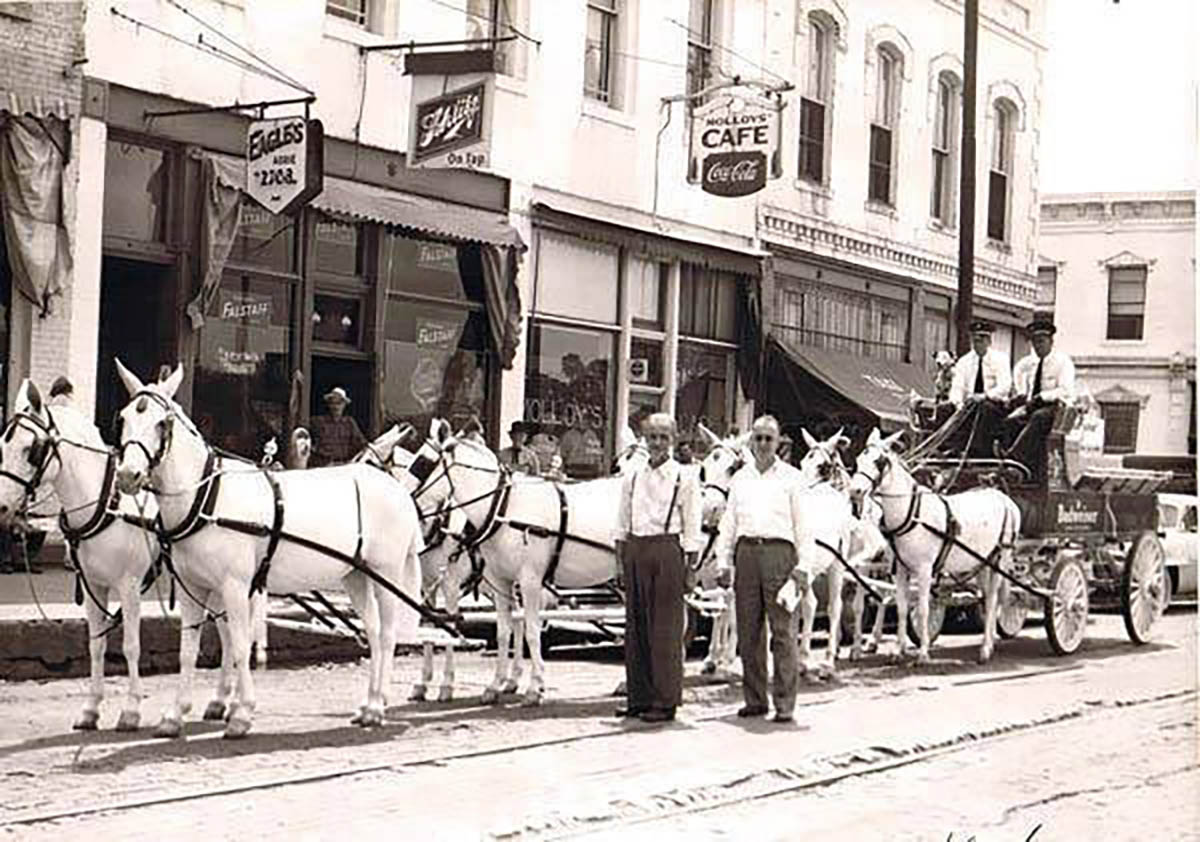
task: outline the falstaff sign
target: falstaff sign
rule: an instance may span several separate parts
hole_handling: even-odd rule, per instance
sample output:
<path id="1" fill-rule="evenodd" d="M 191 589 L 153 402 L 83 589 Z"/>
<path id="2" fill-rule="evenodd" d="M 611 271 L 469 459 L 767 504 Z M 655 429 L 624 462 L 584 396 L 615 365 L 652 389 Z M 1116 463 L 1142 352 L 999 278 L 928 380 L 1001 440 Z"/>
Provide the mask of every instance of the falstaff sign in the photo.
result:
<path id="1" fill-rule="evenodd" d="M 287 213 L 307 203 L 323 190 L 323 128 L 319 120 L 305 120 L 302 116 L 254 121 L 249 125 L 246 146 L 246 193 L 273 214 Z"/>
<path id="2" fill-rule="evenodd" d="M 490 160 L 489 126 L 491 102 L 491 90 L 489 80 L 483 79 L 471 85 L 430 98 L 419 100 L 414 89 L 415 106 L 410 118 L 410 133 L 408 155 L 408 166 L 422 168 L 460 168 L 473 169 L 488 168 Z"/>
<path id="3" fill-rule="evenodd" d="M 688 181 L 700 185 L 705 192 L 723 197 L 741 197 L 763 190 L 768 180 L 782 176 L 782 165 L 779 150 L 781 143 L 780 103 L 764 97 L 729 92 L 693 109 Z"/>

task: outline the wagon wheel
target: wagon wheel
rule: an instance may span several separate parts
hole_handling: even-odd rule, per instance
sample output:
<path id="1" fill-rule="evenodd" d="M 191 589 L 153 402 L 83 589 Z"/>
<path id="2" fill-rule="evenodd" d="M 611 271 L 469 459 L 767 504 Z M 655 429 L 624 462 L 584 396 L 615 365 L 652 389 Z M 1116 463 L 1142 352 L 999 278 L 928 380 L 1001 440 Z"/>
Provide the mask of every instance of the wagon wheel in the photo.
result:
<path id="1" fill-rule="evenodd" d="M 1028 613 L 1028 607 L 1021 595 L 1016 593 L 1010 593 L 1008 601 L 998 606 L 996 622 L 996 631 L 1001 638 L 1006 640 L 1016 638 L 1023 629 Z"/>
<path id="2" fill-rule="evenodd" d="M 1086 629 L 1088 609 L 1088 584 L 1083 566 L 1075 557 L 1062 557 L 1057 561 L 1051 573 L 1049 584 L 1050 595 L 1045 602 L 1044 619 L 1048 640 L 1057 655 L 1066 655 L 1074 653 L 1082 643 Z"/>
<path id="3" fill-rule="evenodd" d="M 1128 552 L 1122 575 L 1121 592 L 1122 611 L 1127 632 L 1134 644 L 1143 644 L 1148 642 L 1153 625 L 1164 613 L 1169 596 L 1168 573 L 1165 566 L 1165 552 L 1157 535 L 1146 530 L 1138 535 Z"/>
<path id="4" fill-rule="evenodd" d="M 942 630 L 945 620 L 947 607 L 945 600 L 940 598 L 935 595 L 931 595 L 929 607 L 929 641 L 931 645 L 936 641 Z M 913 644 L 920 646 L 920 637 L 917 626 L 917 607 L 915 599 L 911 604 L 908 614 L 907 635 Z"/>

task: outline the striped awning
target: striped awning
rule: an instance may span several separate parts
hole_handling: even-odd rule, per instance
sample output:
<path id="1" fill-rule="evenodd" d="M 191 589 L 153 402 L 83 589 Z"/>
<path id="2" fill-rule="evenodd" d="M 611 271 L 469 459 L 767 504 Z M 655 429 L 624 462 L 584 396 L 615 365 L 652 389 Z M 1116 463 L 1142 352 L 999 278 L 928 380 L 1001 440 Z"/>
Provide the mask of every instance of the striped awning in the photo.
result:
<path id="1" fill-rule="evenodd" d="M 0 88 L 0 112 L 6 112 L 16 116 L 28 115 L 40 118 L 53 117 L 66 121 L 71 117 L 71 111 L 66 100 L 60 97 L 55 97 L 12 89 Z"/>

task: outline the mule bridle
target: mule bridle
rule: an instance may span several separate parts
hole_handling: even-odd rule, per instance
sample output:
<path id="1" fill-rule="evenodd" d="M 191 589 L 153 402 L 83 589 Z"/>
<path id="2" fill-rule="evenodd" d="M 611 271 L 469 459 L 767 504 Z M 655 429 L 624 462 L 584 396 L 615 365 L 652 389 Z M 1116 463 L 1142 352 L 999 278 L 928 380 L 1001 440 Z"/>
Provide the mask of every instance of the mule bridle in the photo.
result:
<path id="1" fill-rule="evenodd" d="M 170 401 L 155 392 L 145 389 L 133 395 L 131 403 L 148 398 L 159 405 L 164 412 L 164 418 L 159 422 L 159 443 L 155 453 L 151 454 L 149 449 L 141 440 L 133 439 L 118 443 L 118 457 L 120 461 L 124 461 L 127 448 L 133 446 L 140 450 L 146 458 L 148 463 L 146 471 L 150 473 L 162 463 L 173 440 L 173 426 L 176 415 L 174 407 Z"/>
<path id="2" fill-rule="evenodd" d="M 26 509 L 30 500 L 34 499 L 51 461 L 57 459 L 61 468 L 62 461 L 58 449 L 59 432 L 47 407 L 47 421 L 43 422 L 39 417 L 26 412 L 17 412 L 6 426 L 3 435 L 5 441 L 19 428 L 23 426 L 34 434 L 35 438 L 27 458 L 28 463 L 34 467 L 34 473 L 29 477 L 24 477 L 11 471 L 0 464 L 0 476 L 18 484 L 24 491 L 22 510 Z"/>
<path id="3" fill-rule="evenodd" d="M 713 446 L 712 451 L 724 451 L 730 453 L 734 461 L 727 471 L 727 476 L 731 478 L 747 463 L 737 449 L 723 443 L 718 443 Z M 702 484 L 702 492 L 712 490 L 721 494 L 724 500 L 728 501 L 731 488 L 707 481 L 705 467 L 702 462 L 700 468 L 700 477 Z"/>

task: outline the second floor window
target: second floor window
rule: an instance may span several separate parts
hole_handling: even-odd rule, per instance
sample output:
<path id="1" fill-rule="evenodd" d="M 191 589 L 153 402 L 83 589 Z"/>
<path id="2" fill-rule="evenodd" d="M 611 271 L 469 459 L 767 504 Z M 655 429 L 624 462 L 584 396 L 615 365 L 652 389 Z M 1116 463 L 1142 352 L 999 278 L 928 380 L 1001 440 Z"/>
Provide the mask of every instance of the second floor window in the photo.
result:
<path id="1" fill-rule="evenodd" d="M 366 26 L 368 17 L 368 0 L 326 0 L 326 14 L 346 20 L 360 26 Z"/>
<path id="2" fill-rule="evenodd" d="M 938 80 L 933 142 L 932 147 L 932 172 L 930 216 L 944 226 L 952 226 L 954 219 L 953 209 L 955 178 L 955 154 L 958 123 L 958 90 L 957 81 L 951 74 L 943 73 Z"/>
<path id="3" fill-rule="evenodd" d="M 1057 266 L 1043 266 L 1038 268 L 1037 283 L 1037 290 L 1035 302 L 1035 310 L 1044 313 L 1053 314 L 1055 308 L 1057 277 Z"/>
<path id="4" fill-rule="evenodd" d="M 1110 267 L 1109 273 L 1108 312 L 1106 339 L 1139 340 L 1143 338 L 1147 271 L 1145 266 L 1132 266 L 1128 267 Z"/>
<path id="5" fill-rule="evenodd" d="M 690 0 L 688 26 L 687 81 L 687 93 L 691 95 L 700 92 L 710 85 L 713 77 L 713 24 L 714 0 Z"/>
<path id="6" fill-rule="evenodd" d="M 602 102 L 612 104 L 613 85 L 615 74 L 614 62 L 617 33 L 618 13 L 617 0 L 588 0 L 587 17 L 587 32 L 584 65 L 584 95 Z"/>
<path id="7" fill-rule="evenodd" d="M 1015 120 L 1015 110 L 1007 101 L 1000 100 L 995 103 L 993 114 L 993 130 L 992 159 L 989 180 L 987 235 L 991 241 L 1008 242 L 1009 195 L 1012 181 Z"/>
<path id="8" fill-rule="evenodd" d="M 1104 452 L 1112 454 L 1133 453 L 1137 450 L 1138 429 L 1140 410 L 1140 405 L 1135 402 L 1100 402 L 1100 412 L 1105 424 L 1104 435 Z"/>
<path id="9" fill-rule="evenodd" d="M 809 17 L 809 45 L 806 87 L 800 103 L 800 125 L 798 174 L 801 179 L 819 184 L 826 183 L 825 161 L 826 135 L 832 91 L 832 57 L 833 29 L 832 22 L 814 14 Z"/>
<path id="10" fill-rule="evenodd" d="M 888 205 L 895 205 L 892 190 L 895 155 L 894 129 L 898 121 L 899 86 L 901 70 L 901 58 L 886 45 L 878 48 L 876 55 L 876 87 L 875 110 L 870 128 L 869 171 L 868 200 Z"/>

